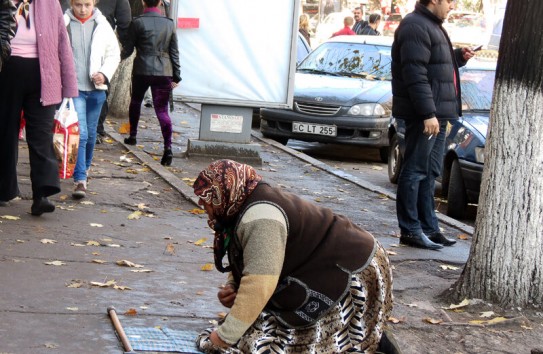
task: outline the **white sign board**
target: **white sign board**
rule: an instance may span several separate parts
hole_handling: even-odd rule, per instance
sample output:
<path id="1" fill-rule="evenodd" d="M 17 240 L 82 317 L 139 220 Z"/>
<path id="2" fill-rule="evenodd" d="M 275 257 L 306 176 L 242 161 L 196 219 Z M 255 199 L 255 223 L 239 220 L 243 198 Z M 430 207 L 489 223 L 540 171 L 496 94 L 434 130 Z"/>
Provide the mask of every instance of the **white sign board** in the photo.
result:
<path id="1" fill-rule="evenodd" d="M 243 119 L 243 115 L 211 114 L 210 121 L 210 131 L 215 132 L 238 133 L 242 133 Z"/>
<path id="2" fill-rule="evenodd" d="M 180 56 L 182 82 L 174 91 L 174 96 L 186 102 L 191 102 L 237 106 L 260 107 L 292 107 L 293 83 L 296 61 L 296 44 L 298 20 L 299 0 L 177 0 L 177 9 L 178 37 Z"/>

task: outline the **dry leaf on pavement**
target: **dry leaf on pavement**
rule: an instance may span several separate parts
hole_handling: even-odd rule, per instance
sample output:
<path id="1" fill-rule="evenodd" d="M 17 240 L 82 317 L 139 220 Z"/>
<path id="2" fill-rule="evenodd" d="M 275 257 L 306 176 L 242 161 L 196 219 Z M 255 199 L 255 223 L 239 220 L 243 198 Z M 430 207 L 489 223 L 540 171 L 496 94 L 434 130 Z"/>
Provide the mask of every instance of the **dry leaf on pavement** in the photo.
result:
<path id="1" fill-rule="evenodd" d="M 0 218 L 8 220 L 20 220 L 20 217 L 8 215 L 3 215 L 1 216 L 0 217 Z"/>
<path id="2" fill-rule="evenodd" d="M 142 212 L 139 210 L 138 210 L 134 212 L 130 214 L 129 214 L 127 218 L 130 220 L 136 220 L 141 218 Z"/>
<path id="3" fill-rule="evenodd" d="M 48 239 L 42 239 L 39 241 L 43 244 L 54 244 L 58 242 L 56 240 Z"/>
<path id="4" fill-rule="evenodd" d="M 133 308 L 131 308 L 125 312 L 124 315 L 131 316 L 136 316 L 137 314 L 137 310 Z"/>
<path id="5" fill-rule="evenodd" d="M 128 122 L 123 122 L 119 127 L 118 132 L 121 134 L 129 134 L 130 132 L 130 123 Z"/>
<path id="6" fill-rule="evenodd" d="M 204 214 L 205 212 L 206 211 L 200 208 L 194 208 L 196 209 L 192 209 L 188 211 L 189 213 L 197 215 L 200 214 Z"/>
<path id="7" fill-rule="evenodd" d="M 83 284 L 81 281 L 77 280 L 72 280 L 72 282 L 70 284 L 66 285 L 66 287 L 71 288 L 80 288 Z"/>
<path id="8" fill-rule="evenodd" d="M 140 273 L 146 273 L 153 272 L 153 270 L 149 269 L 133 269 L 135 270 L 131 270 L 131 272 Z"/>
<path id="9" fill-rule="evenodd" d="M 44 262 L 44 264 L 48 265 L 59 266 L 66 265 L 66 263 L 58 260 L 57 260 L 49 262 Z"/>
<path id="10" fill-rule="evenodd" d="M 98 242 L 93 240 L 88 240 L 90 241 L 87 241 L 86 245 L 89 246 L 100 246 L 102 245 Z"/>
<path id="11" fill-rule="evenodd" d="M 115 280 L 111 280 L 104 283 L 105 282 L 91 282 L 89 283 L 93 286 L 104 287 L 110 287 L 115 285 L 116 283 L 116 281 Z"/>
<path id="12" fill-rule="evenodd" d="M 459 236 L 458 234 L 458 239 L 464 240 L 468 240 L 469 238 L 470 237 L 465 234 L 460 234 Z"/>
<path id="13" fill-rule="evenodd" d="M 153 195 L 158 195 L 161 193 L 157 191 L 148 190 L 147 193 L 149 193 Z"/>
<path id="14" fill-rule="evenodd" d="M 134 267 L 137 268 L 143 268 L 143 265 L 140 265 L 127 260 L 121 260 L 116 262 L 116 264 L 120 266 Z"/>
<path id="15" fill-rule="evenodd" d="M 480 317 L 487 318 L 492 317 L 495 313 L 492 311 L 485 311 L 480 314 Z"/>
<path id="16" fill-rule="evenodd" d="M 120 291 L 127 290 L 133 290 L 129 287 L 127 286 L 123 286 L 115 285 L 112 287 L 116 290 L 122 290 Z"/>
<path id="17" fill-rule="evenodd" d="M 202 238 L 194 242 L 194 245 L 200 246 L 201 245 L 207 241 L 207 238 L 203 237 L 205 238 Z"/>
<path id="18" fill-rule="evenodd" d="M 98 223 L 90 223 L 90 226 L 93 227 L 99 227 L 99 228 L 103 227 L 103 225 Z"/>
<path id="19" fill-rule="evenodd" d="M 467 299 L 464 299 L 461 303 L 457 304 L 452 304 L 448 307 L 441 307 L 444 309 L 451 310 L 461 308 L 469 305 L 470 303 L 471 302 Z"/>
<path id="20" fill-rule="evenodd" d="M 166 246 L 165 251 L 163 253 L 172 255 L 175 254 L 175 247 L 172 243 L 168 243 Z"/>
<path id="21" fill-rule="evenodd" d="M 444 270 L 457 270 L 460 268 L 455 266 L 450 265 L 442 264 L 444 265 L 440 265 L 440 269 L 441 268 Z"/>
<path id="22" fill-rule="evenodd" d="M 403 318 L 401 319 L 396 318 L 391 316 L 392 317 L 388 317 L 387 321 L 395 324 L 402 322 L 404 322 L 404 319 Z"/>
<path id="23" fill-rule="evenodd" d="M 92 260 L 92 263 L 102 264 L 107 263 L 106 261 L 97 259 L 93 259 L 95 260 Z"/>
<path id="24" fill-rule="evenodd" d="M 213 270 L 214 267 L 213 264 L 209 263 L 207 263 L 205 264 L 201 267 L 202 272 L 203 271 L 209 271 Z"/>
<path id="25" fill-rule="evenodd" d="M 443 322 L 443 320 L 439 319 L 429 318 L 431 317 L 427 317 L 423 318 L 423 321 L 431 324 L 439 324 Z"/>

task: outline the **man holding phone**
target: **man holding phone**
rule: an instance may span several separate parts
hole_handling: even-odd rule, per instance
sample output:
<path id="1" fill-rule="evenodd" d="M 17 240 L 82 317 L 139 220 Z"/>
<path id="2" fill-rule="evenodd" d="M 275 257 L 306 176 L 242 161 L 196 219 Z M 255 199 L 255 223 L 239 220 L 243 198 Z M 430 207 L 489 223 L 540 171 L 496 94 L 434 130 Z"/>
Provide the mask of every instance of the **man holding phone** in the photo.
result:
<path id="1" fill-rule="evenodd" d="M 458 66 L 462 66 L 476 54 L 471 48 L 453 49 L 449 38 L 442 25 L 448 14 L 454 7 L 454 0 L 419 0 L 413 12 L 405 16 L 395 32 L 392 48 L 392 65 L 393 117 L 405 120 L 406 127 L 404 160 L 398 181 L 397 200 L 397 216 L 401 232 L 400 243 L 416 247 L 435 250 L 452 245 L 457 241 L 446 238 L 441 232 L 435 212 L 434 193 L 435 179 L 441 174 L 445 137 L 445 131 L 448 120 L 458 119 L 461 114 L 461 96 Z"/>

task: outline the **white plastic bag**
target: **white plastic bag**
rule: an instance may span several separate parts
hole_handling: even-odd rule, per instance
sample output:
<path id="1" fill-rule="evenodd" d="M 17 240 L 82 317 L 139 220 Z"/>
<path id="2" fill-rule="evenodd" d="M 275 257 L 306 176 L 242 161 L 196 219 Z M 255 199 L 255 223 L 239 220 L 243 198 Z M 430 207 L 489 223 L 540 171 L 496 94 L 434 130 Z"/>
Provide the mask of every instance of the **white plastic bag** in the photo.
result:
<path id="1" fill-rule="evenodd" d="M 55 115 L 53 143 L 56 155 L 59 162 L 59 174 L 61 179 L 67 179 L 72 177 L 77 159 L 80 134 L 77 113 L 72 98 L 64 98 L 60 106 Z"/>

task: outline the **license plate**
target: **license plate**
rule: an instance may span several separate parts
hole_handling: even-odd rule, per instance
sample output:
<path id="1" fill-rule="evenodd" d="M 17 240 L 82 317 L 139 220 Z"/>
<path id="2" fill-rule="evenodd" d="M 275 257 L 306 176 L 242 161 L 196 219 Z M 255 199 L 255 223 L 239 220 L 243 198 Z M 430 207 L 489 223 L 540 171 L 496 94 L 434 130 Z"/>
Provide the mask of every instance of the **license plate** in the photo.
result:
<path id="1" fill-rule="evenodd" d="M 331 136 L 335 137 L 337 134 L 337 127 L 333 125 L 326 125 L 316 124 L 297 122 L 293 122 L 292 129 L 293 133 L 300 133 L 320 135 Z"/>

